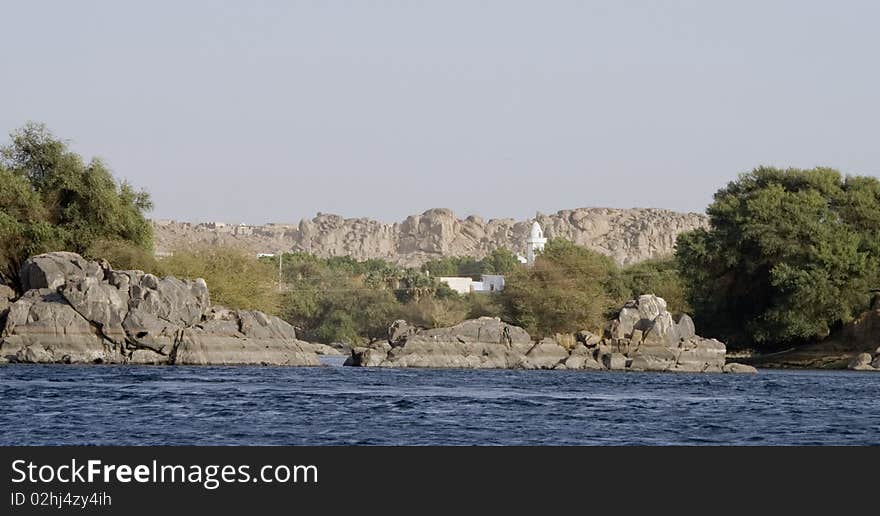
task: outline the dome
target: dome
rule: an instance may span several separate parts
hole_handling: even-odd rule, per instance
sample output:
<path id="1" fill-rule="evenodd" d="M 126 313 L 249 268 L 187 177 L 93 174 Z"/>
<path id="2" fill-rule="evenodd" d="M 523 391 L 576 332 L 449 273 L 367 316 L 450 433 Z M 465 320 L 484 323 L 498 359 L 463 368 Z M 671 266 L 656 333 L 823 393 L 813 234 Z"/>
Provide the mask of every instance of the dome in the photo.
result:
<path id="1" fill-rule="evenodd" d="M 543 238 L 543 233 L 542 229 L 540 225 L 537 221 L 534 221 L 531 228 L 530 237 L 533 238 Z"/>

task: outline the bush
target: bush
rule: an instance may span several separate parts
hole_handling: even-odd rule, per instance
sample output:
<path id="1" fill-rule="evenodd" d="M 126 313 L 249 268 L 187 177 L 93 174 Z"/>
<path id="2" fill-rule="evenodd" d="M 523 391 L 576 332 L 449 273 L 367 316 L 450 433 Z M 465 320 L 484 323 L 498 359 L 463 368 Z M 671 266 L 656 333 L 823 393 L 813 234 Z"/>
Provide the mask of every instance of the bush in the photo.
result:
<path id="1" fill-rule="evenodd" d="M 537 257 L 532 268 L 519 268 L 511 275 L 506 278 L 505 290 L 500 294 L 505 320 L 523 327 L 534 337 L 551 336 L 556 333 L 574 332 L 583 329 L 597 331 L 604 326 L 604 315 L 616 302 L 609 294 L 607 288 L 614 278 L 617 268 L 610 258 L 562 239 L 552 239 L 546 244 L 544 252 Z"/>
<path id="2" fill-rule="evenodd" d="M 32 255 L 55 250 L 69 250 L 85 255 L 102 240 L 124 242 L 148 252 L 152 246 L 152 228 L 144 215 L 152 206 L 147 193 L 135 190 L 125 182 L 117 182 L 102 161 L 94 159 L 87 163 L 78 155 L 69 150 L 66 143 L 56 138 L 43 125 L 31 123 L 10 134 L 11 143 L 0 148 L 0 274 L 17 285 L 19 268 L 25 259 Z"/>
<path id="3" fill-rule="evenodd" d="M 192 249 L 176 249 L 171 256 L 157 261 L 157 268 L 153 271 L 159 275 L 169 275 L 181 278 L 204 278 L 209 288 L 212 303 L 235 309 L 259 310 L 271 314 L 278 315 L 280 306 L 280 297 L 277 281 L 277 272 L 270 264 L 260 261 L 253 255 L 237 248 L 203 247 Z"/>
<path id="4" fill-rule="evenodd" d="M 668 309 L 671 313 L 690 313 L 691 309 L 687 299 L 687 292 L 679 273 L 675 259 L 669 258 L 648 260 L 621 268 L 608 282 L 609 296 L 616 301 L 615 309 L 630 299 L 634 299 L 643 294 L 654 294 L 666 300 Z"/>

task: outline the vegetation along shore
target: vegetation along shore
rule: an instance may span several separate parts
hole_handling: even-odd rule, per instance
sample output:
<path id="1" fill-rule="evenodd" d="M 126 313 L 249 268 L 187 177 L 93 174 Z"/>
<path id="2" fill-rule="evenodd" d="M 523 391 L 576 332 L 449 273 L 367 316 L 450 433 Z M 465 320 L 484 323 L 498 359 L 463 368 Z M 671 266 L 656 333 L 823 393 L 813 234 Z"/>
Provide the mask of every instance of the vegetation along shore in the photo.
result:
<path id="1" fill-rule="evenodd" d="M 176 246 L 166 232 L 157 247 L 156 234 L 166 227 L 145 218 L 152 206 L 149 195 L 115 179 L 101 160 L 86 161 L 41 125 L 31 124 L 13 132 L 0 154 L 0 360 L 18 362 L 317 365 L 319 354 L 347 353 L 349 365 L 399 367 L 499 367 L 673 371 L 748 371 L 746 366 L 725 364 L 725 353 L 735 353 L 738 361 L 761 367 L 880 369 L 880 302 L 880 181 L 873 177 L 847 176 L 827 167 L 804 170 L 761 167 L 740 175 L 717 191 L 705 215 L 640 212 L 570 210 L 539 218 L 548 239 L 532 262 L 522 263 L 525 222 L 460 221 L 444 211 L 430 210 L 417 219 L 390 226 L 323 217 L 279 231 L 280 247 L 262 258 L 254 252 L 252 237 L 203 239 Z M 503 290 L 462 293 L 442 278 L 482 279 L 484 274 L 503 277 Z M 366 256 L 370 241 L 376 243 L 377 257 Z M 421 244 L 423 236 L 437 245 Z"/>

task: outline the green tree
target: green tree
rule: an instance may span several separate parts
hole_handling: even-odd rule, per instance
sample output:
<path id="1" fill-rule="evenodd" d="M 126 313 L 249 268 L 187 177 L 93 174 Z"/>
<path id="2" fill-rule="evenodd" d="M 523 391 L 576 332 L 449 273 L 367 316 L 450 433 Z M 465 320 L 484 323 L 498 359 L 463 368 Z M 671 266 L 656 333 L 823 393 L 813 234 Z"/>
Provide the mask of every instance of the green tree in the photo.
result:
<path id="1" fill-rule="evenodd" d="M 676 256 L 682 276 L 687 286 L 697 325 L 709 334 L 720 336 L 735 346 L 755 345 L 760 348 L 797 344 L 826 336 L 834 325 L 849 320 L 869 304 L 871 287 L 877 287 L 879 278 L 880 182 L 868 177 L 842 177 L 838 171 L 826 168 L 805 170 L 762 167 L 741 176 L 717 192 L 709 209 L 710 227 L 683 234 L 678 238 Z"/>
<path id="2" fill-rule="evenodd" d="M 99 241 L 117 241 L 130 243 L 147 250 L 152 247 L 152 227 L 143 214 L 152 208 L 148 193 L 134 190 L 128 183 L 116 181 L 105 164 L 100 159 L 93 159 L 87 163 L 41 124 L 30 123 L 10 134 L 10 143 L 0 148 L 0 261 L 0 274 L 17 283 L 19 265 L 30 255 L 55 250 L 67 250 L 85 254 Z"/>
<path id="3" fill-rule="evenodd" d="M 204 278 L 209 288 L 212 303 L 235 309 L 259 310 L 274 315 L 278 315 L 280 296 L 278 290 L 276 269 L 269 263 L 257 260 L 255 256 L 243 250 L 235 248 L 207 246 L 199 248 L 176 249 L 171 256 L 157 261 L 157 268 L 154 272 L 161 276 L 169 275 L 182 278 Z"/>
<path id="4" fill-rule="evenodd" d="M 653 294 L 663 298 L 667 303 L 668 310 L 673 313 L 690 313 L 691 309 L 687 299 L 687 291 L 679 273 L 676 260 L 672 257 L 668 258 L 647 260 L 631 265 L 622 268 L 608 280 L 607 287 L 610 298 L 616 301 L 615 309 L 630 299 L 634 299 L 643 294 Z"/>
<path id="5" fill-rule="evenodd" d="M 505 290 L 500 294 L 506 320 L 524 327 L 534 336 L 547 336 L 560 332 L 572 332 L 583 329 L 590 329 L 596 331 L 604 325 L 604 315 L 614 303 L 606 290 L 616 271 L 616 266 L 610 258 L 562 239 L 551 239 L 546 245 L 543 253 L 537 257 L 533 266 L 529 268 L 517 268 L 506 280 Z"/>

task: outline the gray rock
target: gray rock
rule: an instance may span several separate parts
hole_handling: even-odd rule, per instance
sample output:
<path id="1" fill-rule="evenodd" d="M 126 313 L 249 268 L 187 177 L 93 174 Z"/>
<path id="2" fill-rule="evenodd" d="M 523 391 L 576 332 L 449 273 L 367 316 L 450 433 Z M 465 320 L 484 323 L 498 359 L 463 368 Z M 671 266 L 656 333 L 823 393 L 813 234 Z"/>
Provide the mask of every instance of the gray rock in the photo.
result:
<path id="1" fill-rule="evenodd" d="M 645 344 L 652 345 L 660 345 L 670 347 L 674 347 L 678 345 L 680 339 L 677 327 L 673 320 L 672 316 L 668 312 L 664 311 L 654 318 L 648 330 L 645 332 L 643 340 Z"/>
<path id="2" fill-rule="evenodd" d="M 628 369 L 635 371 L 640 371 L 659 372 L 672 370 L 676 365 L 676 361 L 674 357 L 666 358 L 659 354 L 654 354 L 642 352 L 637 352 L 633 355 Z"/>
<path id="3" fill-rule="evenodd" d="M 421 329 L 409 324 L 406 320 L 395 320 L 388 329 L 388 341 L 393 346 L 401 344 L 409 337 L 418 333 Z"/>
<path id="4" fill-rule="evenodd" d="M 195 325 L 206 315 L 210 307 L 210 299 L 206 283 L 201 279 L 190 281 L 183 281 L 173 277 L 159 279 L 147 273 L 142 277 L 140 282 L 131 284 L 129 288 L 130 299 L 129 308 L 133 310 L 141 310 L 176 325 L 187 327 Z"/>
<path id="5" fill-rule="evenodd" d="M 247 337 L 257 339 L 297 340 L 294 327 L 277 317 L 273 316 L 257 311 L 244 311 L 238 310 L 235 314 L 239 321 L 238 325 L 241 332 Z"/>
<path id="6" fill-rule="evenodd" d="M 876 369 L 880 369 L 880 353 L 878 353 L 873 360 L 870 365 Z"/>
<path id="7" fill-rule="evenodd" d="M 758 370 L 754 367 L 749 365 L 736 363 L 728 363 L 723 366 L 722 370 L 724 373 L 745 374 L 757 374 Z"/>
<path id="8" fill-rule="evenodd" d="M 432 209 L 396 222 L 382 222 L 360 218 L 345 218 L 338 215 L 324 214 L 289 225 L 272 225 L 249 227 L 244 231 L 229 226 L 162 221 L 153 223 L 157 250 L 164 251 L 200 244 L 245 247 L 254 252 L 307 251 L 320 257 L 349 256 L 359 260 L 380 258 L 405 266 L 419 266 L 428 260 L 448 256 L 471 256 L 479 260 L 498 248 L 505 248 L 522 255 L 526 254 L 526 240 L 533 221 L 498 218 L 487 220 L 474 216 L 459 218 L 448 209 Z M 577 208 L 537 217 L 546 235 L 565 238 L 570 241 L 608 255 L 620 264 L 630 264 L 649 258 L 668 256 L 673 253 L 677 234 L 708 225 L 707 216 L 696 214 L 680 214 L 665 210 L 641 209 Z"/>
<path id="9" fill-rule="evenodd" d="M 5 322 L 9 307 L 16 296 L 15 290 L 0 282 L 0 334 L 5 325 Z"/>
<path id="10" fill-rule="evenodd" d="M 147 349 L 159 354 L 167 356 L 172 355 L 182 336 L 183 327 L 173 324 L 146 311 L 138 309 L 133 309 L 128 312 L 122 324 L 130 347 L 137 349 Z M 237 331 L 237 327 L 232 327 L 231 332 Z"/>
<path id="11" fill-rule="evenodd" d="M 303 346 L 307 344 L 294 340 L 274 339 L 268 338 L 256 339 L 212 333 L 201 328 L 194 328 L 184 330 L 174 358 L 174 364 L 179 365 L 270 365 L 293 366 L 319 366 L 320 362 L 317 354 Z"/>
<path id="12" fill-rule="evenodd" d="M 603 368 L 613 371 L 621 371 L 626 368 L 627 358 L 621 353 L 613 352 L 604 354 L 601 356 Z"/>
<path id="13" fill-rule="evenodd" d="M 99 280 L 103 280 L 103 270 L 97 262 L 89 262 L 76 253 L 66 252 L 52 252 L 31 257 L 24 262 L 20 270 L 20 279 L 23 290 L 46 289 L 55 290 L 65 284 L 68 280 L 92 277 Z"/>
<path id="14" fill-rule="evenodd" d="M 664 299 L 651 294 L 640 295 L 636 304 L 638 313 L 640 319 L 645 320 L 653 321 L 662 313 L 666 313 L 667 305 L 666 301 Z"/>
<path id="15" fill-rule="evenodd" d="M 129 297 L 127 292 L 121 291 L 107 282 L 103 282 L 92 276 L 86 276 L 69 279 L 65 284 L 60 286 L 59 291 L 71 306 L 84 318 L 99 326 L 102 334 L 108 339 L 117 344 L 122 344 L 125 340 L 125 332 L 122 326 L 123 321 L 128 312 Z"/>
<path id="16" fill-rule="evenodd" d="M 864 371 L 871 371 L 876 369 L 871 365 L 872 359 L 871 355 L 868 353 L 860 353 L 849 362 L 847 368 L 851 370 Z"/>
<path id="17" fill-rule="evenodd" d="M 474 368 L 491 368 L 552 367 L 568 357 L 568 353 L 556 343 L 547 343 L 534 351 L 531 360 L 525 356 L 534 346 L 529 336 L 523 329 L 504 323 L 497 318 L 486 317 L 467 321 L 451 327 L 411 332 L 394 337 L 394 346 L 384 341 L 374 343 L 367 347 L 355 347 L 345 365 L 368 367 Z M 556 359 L 548 358 L 551 353 Z"/>
<path id="18" fill-rule="evenodd" d="M 149 349 L 144 348 L 142 349 L 134 349 L 130 354 L 128 362 L 132 364 L 147 365 L 165 365 L 170 364 L 170 357 L 168 356 L 157 353 Z"/>
<path id="19" fill-rule="evenodd" d="M 622 308 L 617 318 L 618 324 L 618 338 L 630 338 L 634 330 L 642 319 L 637 305 L 633 301 Z"/>
<path id="20" fill-rule="evenodd" d="M 694 323 L 691 317 L 686 314 L 680 314 L 677 319 L 676 323 L 679 339 L 686 341 L 696 336 L 696 332 Z"/>
<path id="21" fill-rule="evenodd" d="M 381 347 L 357 347 L 353 348 L 351 356 L 346 361 L 344 365 L 348 366 L 365 367 L 377 367 L 381 366 L 387 357 L 387 351 Z"/>
<path id="22" fill-rule="evenodd" d="M 0 348 L 0 355 L 18 362 L 45 363 L 120 363 L 124 361 L 121 347 L 105 339 L 93 325 L 72 308 L 60 294 L 47 288 L 29 291 L 10 306 Z"/>
<path id="23" fill-rule="evenodd" d="M 677 368 L 683 370 L 714 371 L 716 370 L 720 372 L 725 364 L 726 348 L 724 344 L 714 339 L 707 339 L 696 337 L 686 342 L 681 344 L 681 350 L 678 356 Z"/>
<path id="24" fill-rule="evenodd" d="M 526 354 L 523 363 L 523 367 L 529 369 L 551 369 L 569 358 L 569 352 L 561 346 L 553 339 L 548 337 L 543 339 L 534 345 Z M 583 366 L 583 362 L 579 365 Z"/>
<path id="25" fill-rule="evenodd" d="M 585 330 L 581 330 L 576 334 L 576 338 L 577 342 L 587 347 L 591 348 L 597 346 L 601 341 L 601 337 L 589 331 Z"/>
<path id="26" fill-rule="evenodd" d="M 451 327 L 426 330 L 419 332 L 419 336 L 441 341 L 462 340 L 472 342 L 498 343 L 512 346 L 518 344 L 531 345 L 531 338 L 524 329 L 504 323 L 498 317 L 481 317 L 477 319 L 467 320 Z"/>
<path id="27" fill-rule="evenodd" d="M 209 292 L 204 280 L 183 281 L 172 277 L 161 278 L 138 271 L 113 271 L 106 262 L 90 262 L 73 253 L 50 253 L 29 258 L 21 270 L 22 283 L 32 288 L 3 311 L 5 318 L 0 336 L 0 355 L 7 361 L 30 362 L 167 364 L 230 364 L 319 365 L 318 354 L 339 354 L 329 346 L 298 341 L 292 326 L 276 317 L 254 311 L 233 311 L 218 307 L 211 308 Z"/>

